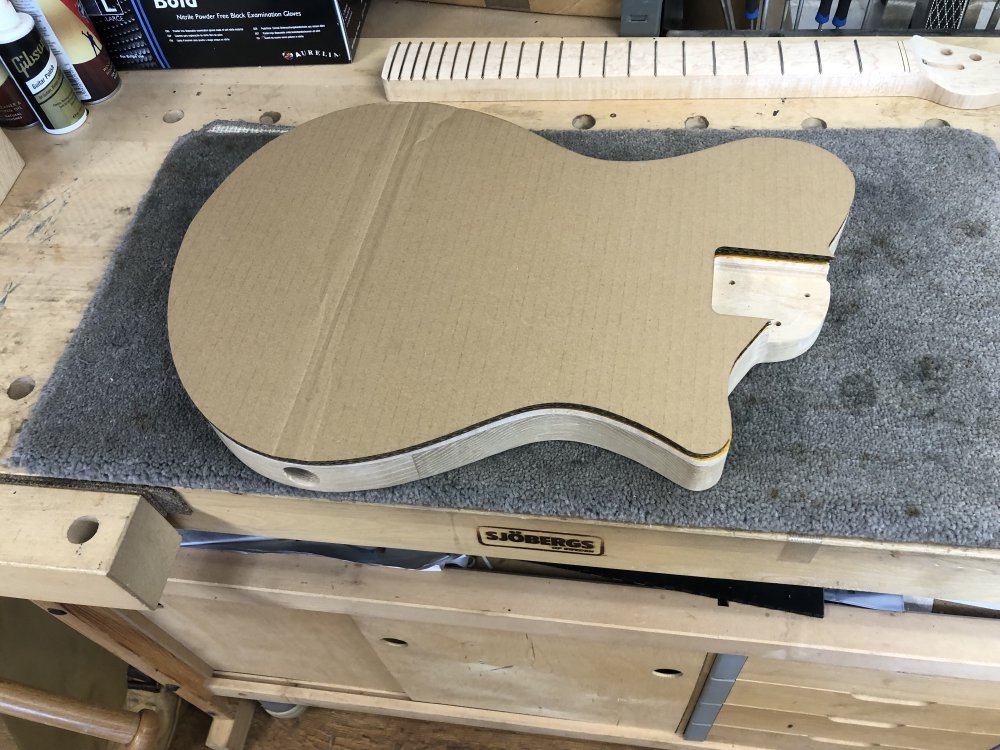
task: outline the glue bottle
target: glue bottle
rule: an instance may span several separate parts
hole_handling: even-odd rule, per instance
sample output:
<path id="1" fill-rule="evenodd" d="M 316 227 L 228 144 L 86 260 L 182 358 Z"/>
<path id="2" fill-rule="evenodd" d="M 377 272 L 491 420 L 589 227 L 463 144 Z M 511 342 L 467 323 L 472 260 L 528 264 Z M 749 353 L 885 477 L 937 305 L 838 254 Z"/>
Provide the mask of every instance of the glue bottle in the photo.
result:
<path id="1" fill-rule="evenodd" d="M 34 21 L 29 14 L 17 12 L 9 0 L 0 0 L 0 61 L 38 118 L 45 132 L 60 134 L 71 132 L 83 124 L 87 115 L 87 110 L 76 95 L 59 66 L 56 58 L 36 30 Z"/>

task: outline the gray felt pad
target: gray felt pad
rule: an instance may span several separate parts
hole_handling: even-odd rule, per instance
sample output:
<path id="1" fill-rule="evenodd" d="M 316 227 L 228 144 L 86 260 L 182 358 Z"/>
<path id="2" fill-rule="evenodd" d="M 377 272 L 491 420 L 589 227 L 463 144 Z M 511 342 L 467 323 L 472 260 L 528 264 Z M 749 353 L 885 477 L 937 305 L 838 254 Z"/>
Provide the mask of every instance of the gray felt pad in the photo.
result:
<path id="1" fill-rule="evenodd" d="M 797 132 L 778 134 L 819 144 L 847 161 L 858 181 L 857 198 L 830 274 L 833 300 L 826 324 L 813 350 L 793 361 L 756 367 L 731 396 L 735 436 L 723 479 L 714 489 L 689 493 L 644 467 L 601 449 L 566 442 L 528 446 L 428 479 L 393 488 L 339 495 L 360 501 L 599 519 L 615 521 L 999 547 L 1000 543 L 1000 453 L 997 352 L 1000 329 L 1000 168 L 996 148 L 982 136 L 948 129 Z M 223 177 L 273 136 L 195 133 L 181 139 L 170 153 L 127 232 L 90 307 L 19 438 L 12 461 L 31 472 L 62 477 L 289 495 L 310 495 L 258 477 L 230 455 L 186 397 L 171 365 L 165 330 L 165 306 L 172 263 L 188 223 Z M 607 159 L 659 158 L 689 152 L 758 132 L 704 131 L 548 132 L 545 137 L 581 152 Z M 705 204 L 701 210 L 706 221 L 729 207 Z M 752 196 L 766 213 L 770 196 Z"/>

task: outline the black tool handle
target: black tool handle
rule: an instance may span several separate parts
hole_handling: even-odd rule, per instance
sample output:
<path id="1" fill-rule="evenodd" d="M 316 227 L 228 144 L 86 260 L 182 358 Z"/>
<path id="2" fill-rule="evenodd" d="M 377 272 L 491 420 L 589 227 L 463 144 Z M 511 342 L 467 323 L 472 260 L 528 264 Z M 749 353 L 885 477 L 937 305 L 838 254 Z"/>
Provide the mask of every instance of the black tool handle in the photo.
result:
<path id="1" fill-rule="evenodd" d="M 833 26 L 837 28 L 842 28 L 846 23 L 852 0 L 838 0 L 837 8 L 833 20 Z"/>
<path id="2" fill-rule="evenodd" d="M 815 19 L 818 24 L 822 25 L 826 23 L 830 20 L 830 15 L 832 3 L 832 0 L 820 0 L 819 7 Z"/>

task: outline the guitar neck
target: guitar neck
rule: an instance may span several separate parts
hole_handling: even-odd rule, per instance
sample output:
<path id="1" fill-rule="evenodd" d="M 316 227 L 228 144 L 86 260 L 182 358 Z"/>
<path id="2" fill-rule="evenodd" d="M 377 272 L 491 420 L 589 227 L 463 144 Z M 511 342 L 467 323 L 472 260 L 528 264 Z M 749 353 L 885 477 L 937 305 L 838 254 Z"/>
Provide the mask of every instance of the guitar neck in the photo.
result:
<path id="1" fill-rule="evenodd" d="M 998 56 L 916 37 L 906 40 L 851 37 L 722 39 L 673 37 L 648 39 L 595 38 L 529 39 L 444 39 L 406 40 L 392 44 L 381 74 L 387 99 L 398 101 L 470 101 L 719 98 L 916 96 L 959 108 L 978 108 L 1000 103 Z"/>

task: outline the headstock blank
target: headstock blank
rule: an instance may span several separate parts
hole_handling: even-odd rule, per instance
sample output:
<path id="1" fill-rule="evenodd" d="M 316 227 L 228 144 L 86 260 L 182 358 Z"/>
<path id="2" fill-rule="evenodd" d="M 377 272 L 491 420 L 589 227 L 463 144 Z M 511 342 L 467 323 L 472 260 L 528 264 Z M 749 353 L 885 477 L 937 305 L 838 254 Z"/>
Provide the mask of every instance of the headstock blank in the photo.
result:
<path id="1" fill-rule="evenodd" d="M 917 64 L 928 82 L 928 91 L 924 97 L 946 106 L 964 109 L 979 109 L 1000 104 L 1000 54 L 936 41 L 915 35 L 910 42 L 911 48 L 917 57 Z"/>

